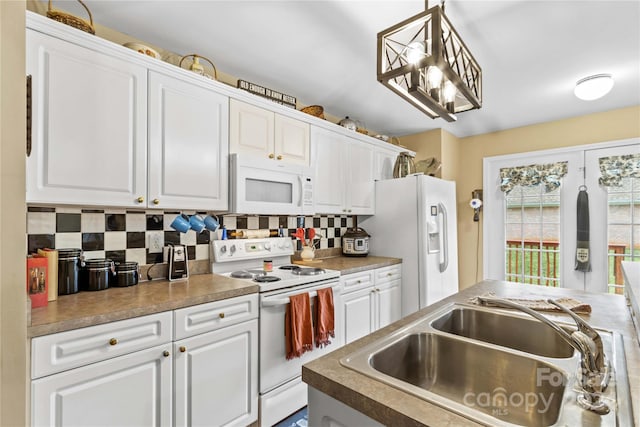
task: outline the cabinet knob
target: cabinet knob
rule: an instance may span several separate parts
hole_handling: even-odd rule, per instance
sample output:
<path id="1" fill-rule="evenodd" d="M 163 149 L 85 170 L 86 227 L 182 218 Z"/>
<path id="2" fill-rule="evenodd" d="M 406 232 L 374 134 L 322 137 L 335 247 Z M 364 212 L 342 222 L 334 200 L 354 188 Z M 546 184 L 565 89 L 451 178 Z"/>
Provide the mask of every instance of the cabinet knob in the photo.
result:
<path id="1" fill-rule="evenodd" d="M 184 346 L 180 346 L 179 349 L 179 351 L 183 353 L 186 352 L 186 347 Z"/>
<path id="2" fill-rule="evenodd" d="M 348 209 L 347 212 L 350 213 L 353 211 L 350 209 Z"/>
<path id="3" fill-rule="evenodd" d="M 112 346 L 115 346 L 118 342 L 119 341 L 115 338 L 113 338 L 109 340 L 109 344 Z"/>
<path id="4" fill-rule="evenodd" d="M 278 155 L 277 158 L 277 160 L 282 160 L 283 158 L 283 156 L 282 155 Z"/>
<path id="5" fill-rule="evenodd" d="M 144 197 L 140 196 L 137 198 L 137 202 L 140 203 L 144 203 L 144 199 L 145 201 Z"/>
<path id="6" fill-rule="evenodd" d="M 170 353 L 170 352 L 166 350 L 164 351 L 163 352 L 163 356 L 165 357 L 169 357 Z"/>
<path id="7" fill-rule="evenodd" d="M 224 312 L 221 312 L 219 315 L 219 316 L 222 320 L 225 316 Z"/>
<path id="8" fill-rule="evenodd" d="M 153 204 L 155 205 L 159 205 L 160 201 L 158 198 L 156 198 L 153 200 Z"/>
<path id="9" fill-rule="evenodd" d="M 272 153 L 271 153 L 267 156 L 271 159 L 272 159 L 276 156 Z"/>
<path id="10" fill-rule="evenodd" d="M 362 283 L 362 282 L 359 278 L 357 281 L 358 284 Z"/>
<path id="11" fill-rule="evenodd" d="M 386 274 L 388 275 L 386 276 L 392 276 L 392 273 L 390 272 Z"/>

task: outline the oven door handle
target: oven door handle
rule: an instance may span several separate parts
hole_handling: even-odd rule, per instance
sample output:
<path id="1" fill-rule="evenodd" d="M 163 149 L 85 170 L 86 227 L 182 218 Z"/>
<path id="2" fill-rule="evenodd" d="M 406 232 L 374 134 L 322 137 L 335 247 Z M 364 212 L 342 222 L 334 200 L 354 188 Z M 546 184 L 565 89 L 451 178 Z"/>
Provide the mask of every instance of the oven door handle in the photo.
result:
<path id="1" fill-rule="evenodd" d="M 289 298 L 282 298 L 266 299 L 266 298 L 262 300 L 261 305 L 263 307 L 271 307 L 285 305 L 290 303 Z M 333 286 L 332 289 L 334 294 L 340 294 L 341 291 L 340 286 Z M 317 296 L 317 291 L 311 291 L 307 293 L 309 293 L 309 297 L 312 298 Z M 301 292 L 291 295 L 297 295 L 305 292 Z"/>

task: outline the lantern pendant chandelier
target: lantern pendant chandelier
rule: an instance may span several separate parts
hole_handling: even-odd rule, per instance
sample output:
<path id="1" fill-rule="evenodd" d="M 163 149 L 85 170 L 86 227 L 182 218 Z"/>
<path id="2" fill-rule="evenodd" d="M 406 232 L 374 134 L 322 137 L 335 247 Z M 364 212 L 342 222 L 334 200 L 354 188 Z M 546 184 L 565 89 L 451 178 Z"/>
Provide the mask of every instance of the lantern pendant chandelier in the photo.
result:
<path id="1" fill-rule="evenodd" d="M 377 77 L 380 82 L 432 118 L 440 117 L 449 122 L 456 121 L 455 113 L 481 108 L 482 98 L 482 73 L 480 67 L 447 18 L 444 14 L 444 2 L 429 9 L 427 0 L 425 0 L 425 11 L 378 33 L 377 38 Z"/>

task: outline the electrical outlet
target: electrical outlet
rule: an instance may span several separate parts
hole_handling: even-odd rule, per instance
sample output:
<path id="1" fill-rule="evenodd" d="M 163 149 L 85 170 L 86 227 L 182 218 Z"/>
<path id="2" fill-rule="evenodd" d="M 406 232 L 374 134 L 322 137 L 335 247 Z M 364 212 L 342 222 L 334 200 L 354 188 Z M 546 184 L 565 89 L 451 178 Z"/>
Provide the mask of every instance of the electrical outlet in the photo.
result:
<path id="1" fill-rule="evenodd" d="M 155 233 L 149 232 L 149 241 L 148 243 L 149 253 L 162 253 L 164 244 L 163 239 L 164 236 L 160 233 Z"/>

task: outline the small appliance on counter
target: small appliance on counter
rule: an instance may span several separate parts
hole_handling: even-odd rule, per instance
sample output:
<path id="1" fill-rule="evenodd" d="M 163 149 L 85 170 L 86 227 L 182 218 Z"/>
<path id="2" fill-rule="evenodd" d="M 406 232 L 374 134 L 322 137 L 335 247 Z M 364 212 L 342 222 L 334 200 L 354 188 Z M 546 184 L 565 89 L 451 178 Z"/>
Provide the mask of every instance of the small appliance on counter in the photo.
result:
<path id="1" fill-rule="evenodd" d="M 167 277 L 169 281 L 184 279 L 188 279 L 188 259 L 186 245 L 171 245 L 165 248 L 166 257 L 168 264 Z"/>
<path id="2" fill-rule="evenodd" d="M 367 257 L 369 250 L 369 234 L 363 229 L 359 227 L 355 227 L 353 228 L 348 228 L 342 238 L 342 253 L 346 256 L 350 256 Z"/>

